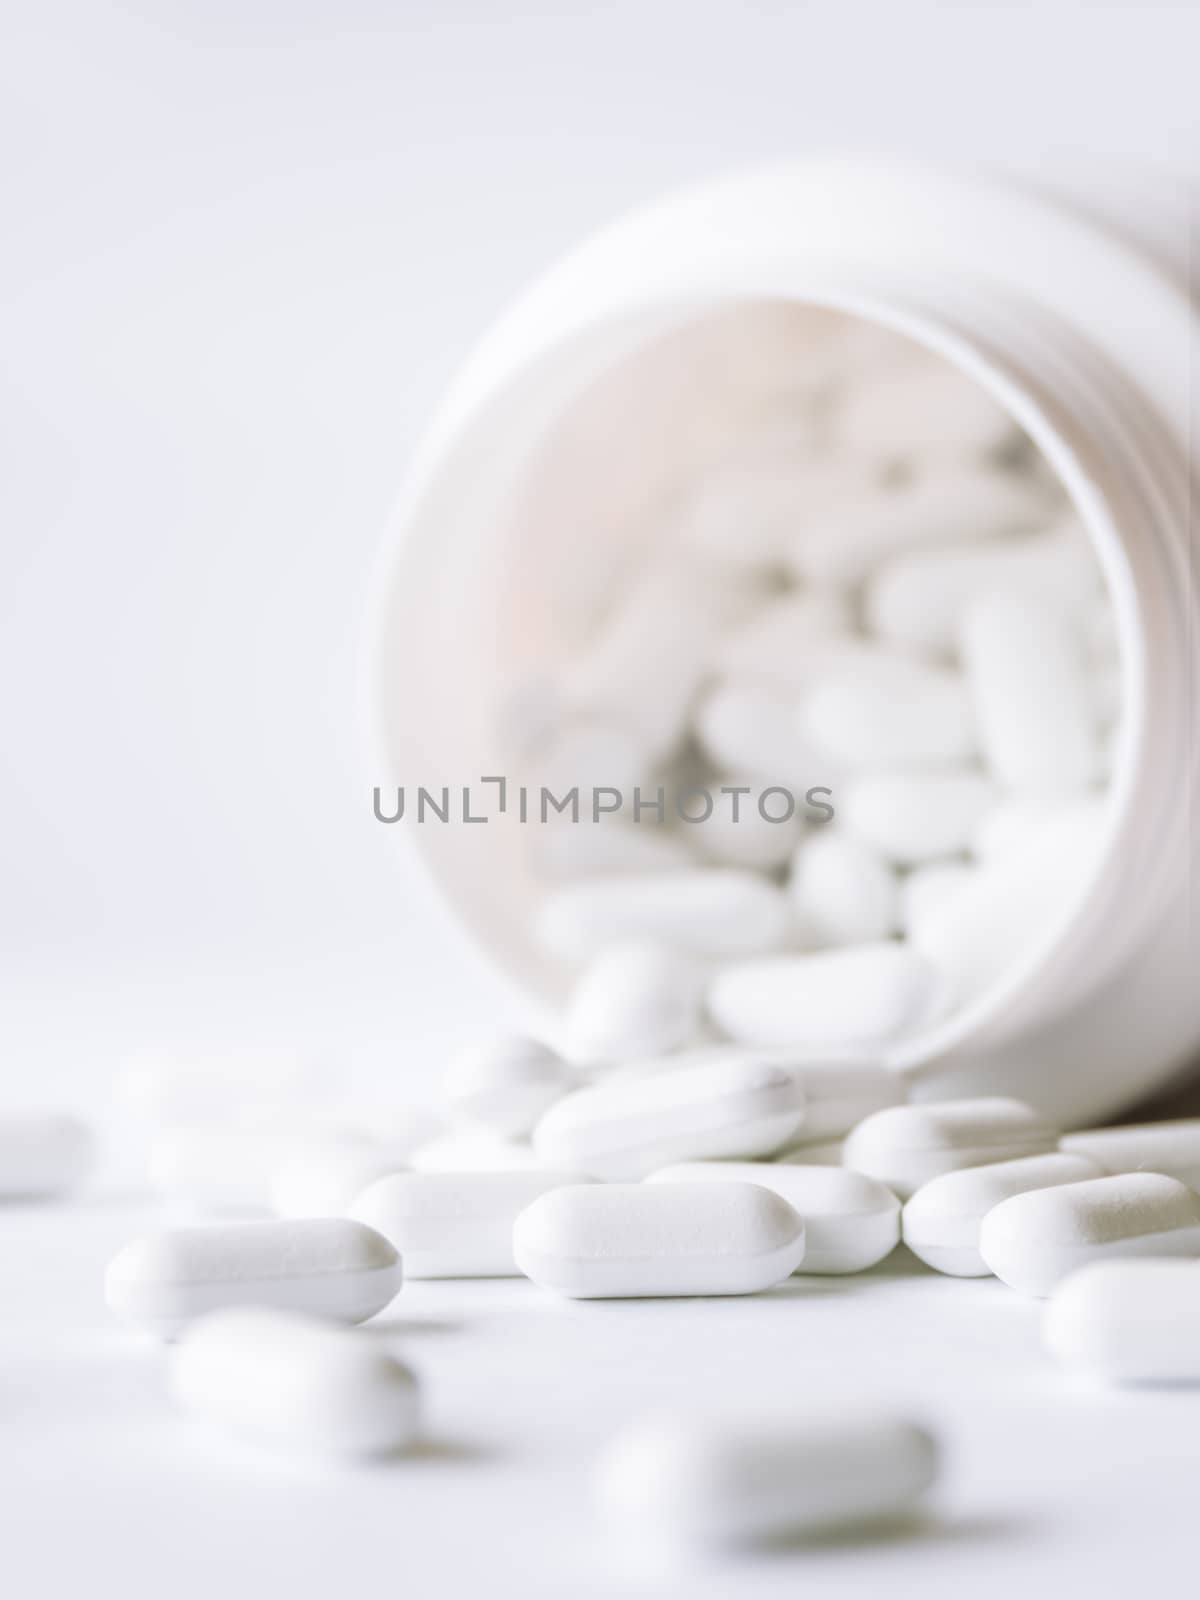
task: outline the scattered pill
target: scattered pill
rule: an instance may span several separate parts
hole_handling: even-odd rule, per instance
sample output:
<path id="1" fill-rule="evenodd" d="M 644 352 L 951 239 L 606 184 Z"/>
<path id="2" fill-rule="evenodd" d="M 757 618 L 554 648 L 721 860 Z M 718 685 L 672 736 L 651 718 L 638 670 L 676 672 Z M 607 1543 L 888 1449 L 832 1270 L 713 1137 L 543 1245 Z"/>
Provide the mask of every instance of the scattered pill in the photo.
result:
<path id="1" fill-rule="evenodd" d="M 974 720 L 966 686 L 960 674 L 897 654 L 882 652 L 869 665 L 860 664 L 840 675 L 836 668 L 817 682 L 801 700 L 800 730 L 818 750 L 845 771 L 952 766 L 972 757 L 975 743 Z"/>
<path id="2" fill-rule="evenodd" d="M 1100 1175 L 1100 1167 L 1081 1156 L 1054 1153 L 1009 1160 L 944 1173 L 919 1187 L 903 1207 L 903 1240 L 913 1254 L 940 1273 L 966 1277 L 987 1276 L 990 1271 L 980 1253 L 980 1236 L 984 1215 L 1003 1200 L 1029 1191 L 1083 1181 Z"/>
<path id="3" fill-rule="evenodd" d="M 768 1415 L 718 1418 L 696 1413 L 648 1418 L 626 1428 L 605 1450 L 598 1467 L 596 1490 L 601 1516 L 625 1536 L 670 1550 L 706 1552 L 851 1530 L 896 1520 L 913 1511 L 937 1475 L 938 1458 L 933 1436 L 909 1420 L 867 1407 L 816 1402 L 792 1414 L 776 1406 Z"/>
<path id="4" fill-rule="evenodd" d="M 512 1228 L 516 1216 L 537 1197 L 565 1184 L 579 1184 L 577 1173 L 543 1171 L 480 1173 L 399 1173 L 379 1179 L 358 1196 L 350 1208 L 350 1216 L 386 1237 L 401 1255 L 407 1279 L 506 1277 L 520 1275 L 513 1258 Z"/>
<path id="5" fill-rule="evenodd" d="M 672 1071 L 596 1084 L 563 1098 L 547 1113 L 533 1133 L 535 1151 L 547 1165 L 578 1171 L 603 1180 L 634 1180 L 673 1162 L 694 1159 L 755 1157 L 774 1153 L 791 1142 L 804 1121 L 804 1087 L 793 1071 L 748 1055 L 710 1061 Z"/>
<path id="6" fill-rule="evenodd" d="M 694 733 L 701 752 L 719 773 L 747 775 L 761 783 L 791 786 L 803 795 L 812 786 L 831 786 L 834 780 L 834 763 L 802 736 L 795 699 L 787 693 L 761 684 L 731 682 L 714 686 L 699 704 L 694 717 Z"/>
<path id="7" fill-rule="evenodd" d="M 1200 1257 L 1200 1196 L 1177 1180 L 1160 1174 L 1130 1173 L 1021 1194 L 1000 1203 L 983 1218 L 979 1249 L 988 1268 L 1006 1284 L 1032 1296 L 1045 1297 L 1072 1271 L 1092 1261 L 1125 1257 Z"/>
<path id="8" fill-rule="evenodd" d="M 844 1164 L 876 1178 L 906 1201 L 923 1185 L 944 1173 L 1053 1152 L 1058 1136 L 1031 1107 L 1015 1099 L 996 1097 L 894 1107 L 878 1111 L 859 1124 L 845 1140 Z"/>
<path id="9" fill-rule="evenodd" d="M 264 1444 L 305 1453 L 349 1458 L 385 1456 L 412 1444 L 418 1425 L 418 1388 L 413 1373 L 375 1340 L 291 1312 L 240 1308 L 211 1313 L 189 1328 L 172 1354 L 169 1383 L 172 1396 L 181 1408 Z"/>
<path id="10" fill-rule="evenodd" d="M 1094 1262 L 1073 1272 L 1053 1290 L 1043 1320 L 1043 1338 L 1047 1349 L 1065 1366 L 1105 1381 L 1120 1384 L 1200 1384 L 1200 1262 L 1165 1259 L 1126 1259 Z"/>
<path id="11" fill-rule="evenodd" d="M 742 1182 L 758 1184 L 784 1197 L 802 1219 L 805 1227 L 805 1253 L 796 1271 L 805 1274 L 849 1274 L 864 1271 L 889 1255 L 900 1239 L 900 1201 L 885 1186 L 862 1174 L 830 1166 L 718 1161 L 683 1163 L 663 1168 L 648 1177 L 650 1183 Z"/>
<path id="12" fill-rule="evenodd" d="M 538 1199 L 517 1218 L 512 1235 L 517 1266 L 535 1283 L 575 1299 L 677 1296 L 715 1296 L 757 1293 L 785 1280 L 800 1264 L 805 1250 L 805 1228 L 793 1208 L 776 1193 L 755 1184 L 733 1182 L 684 1184 L 619 1183 L 560 1188 Z"/>
<path id="13" fill-rule="evenodd" d="M 367 1320 L 388 1305 L 401 1288 L 401 1261 L 388 1240 L 371 1228 L 344 1218 L 253 1221 L 166 1230 L 137 1239 L 124 1247 L 110 1262 L 105 1279 L 106 1296 L 112 1311 L 169 1339 L 195 1318 L 229 1306 L 254 1306 L 307 1312 L 331 1321 L 351 1323 Z"/>

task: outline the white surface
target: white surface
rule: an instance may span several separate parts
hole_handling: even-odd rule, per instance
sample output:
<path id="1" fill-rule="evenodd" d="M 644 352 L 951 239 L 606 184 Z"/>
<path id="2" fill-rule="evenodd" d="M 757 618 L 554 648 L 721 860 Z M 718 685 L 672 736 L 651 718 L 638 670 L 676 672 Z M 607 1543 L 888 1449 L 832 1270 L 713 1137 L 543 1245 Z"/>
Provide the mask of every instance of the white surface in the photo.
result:
<path id="1" fill-rule="evenodd" d="M 6 1590 L 33 1600 L 88 1591 L 207 1600 L 214 1595 L 381 1593 L 397 1583 L 412 1595 L 689 1596 L 752 1600 L 803 1593 L 863 1600 L 894 1592 L 948 1600 L 1009 1600 L 1013 1593 L 1109 1596 L 1174 1588 L 1193 1563 L 1195 1481 L 1200 1468 L 1200 1391 L 1108 1392 L 1063 1375 L 1039 1347 L 1039 1307 L 990 1280 L 964 1282 L 930 1275 L 902 1255 L 862 1278 L 795 1280 L 752 1301 L 565 1303 L 523 1282 L 410 1284 L 372 1330 L 418 1371 L 427 1405 L 429 1443 L 414 1457 L 370 1470 L 309 1467 L 228 1438 L 176 1413 L 166 1398 L 163 1352 L 111 1323 L 100 1298 L 103 1266 L 111 1252 L 152 1220 L 136 1206 L 113 1199 L 88 1212 L 49 1207 L 0 1209 L 6 1315 L 0 1334 L 0 1477 Z M 927 1522 L 899 1537 L 791 1551 L 654 1580 L 623 1570 L 620 1550 L 591 1516 L 589 1472 L 599 1447 L 648 1407 L 686 1407 L 692 1395 L 802 1408 L 815 1388 L 823 1395 L 865 1390 L 929 1420 L 945 1441 L 945 1472 Z"/>

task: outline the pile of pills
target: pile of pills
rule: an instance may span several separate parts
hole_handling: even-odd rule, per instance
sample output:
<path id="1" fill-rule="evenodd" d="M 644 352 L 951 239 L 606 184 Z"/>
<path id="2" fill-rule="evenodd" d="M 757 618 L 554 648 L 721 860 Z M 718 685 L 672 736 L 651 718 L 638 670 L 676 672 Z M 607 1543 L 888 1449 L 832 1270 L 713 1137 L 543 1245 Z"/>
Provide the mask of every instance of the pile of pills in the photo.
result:
<path id="1" fill-rule="evenodd" d="M 392 1456 L 422 1439 L 419 1379 L 388 1347 L 353 1330 L 389 1308 L 407 1279 L 528 1278 L 531 1293 L 581 1300 L 765 1295 L 794 1275 L 845 1276 L 869 1271 L 901 1246 L 942 1275 L 996 1278 L 1027 1296 L 1048 1297 L 1043 1340 L 1054 1361 L 1109 1383 L 1200 1382 L 1200 1119 L 1061 1135 L 1027 1105 L 1004 1098 L 907 1104 L 902 1078 L 878 1062 L 712 1047 L 580 1070 L 537 1039 L 501 1036 L 463 1053 L 449 1071 L 442 1113 L 400 1112 L 370 1135 L 329 1108 L 301 1111 L 286 1095 L 272 1113 L 250 1084 L 213 1081 L 214 1103 L 182 1123 L 170 1060 L 158 1061 L 164 1121 L 142 1115 L 153 1179 L 170 1214 L 160 1230 L 128 1242 L 108 1264 L 104 1290 L 115 1315 L 169 1345 L 168 1391 L 181 1409 L 279 1451 L 355 1460 Z M 938 1474 L 938 1444 L 916 1420 L 887 1408 L 824 1402 L 765 1416 L 713 1409 L 702 1395 L 693 1410 L 644 1416 L 611 1439 L 595 1463 L 595 1510 L 632 1544 L 689 1555 L 889 1524 L 913 1512 Z M 84 1124 L 64 1116 L 11 1113 L 0 1119 L 0 1193 L 45 1200 L 86 1185 L 93 1140 Z M 233 1152 L 237 1183 L 221 1183 Z"/>
<path id="2" fill-rule="evenodd" d="M 170 1343 L 169 1389 L 180 1408 L 279 1449 L 358 1459 L 409 1449 L 421 1435 L 417 1376 L 356 1325 L 386 1312 L 407 1279 L 527 1278 L 530 1301 L 766 1295 L 793 1276 L 867 1273 L 903 1244 L 930 1269 L 1049 1298 L 1044 1341 L 1056 1361 L 1113 1382 L 1200 1381 L 1200 1121 L 1062 1134 L 1027 1104 L 1003 1098 L 911 1104 L 892 1049 L 972 1005 L 1035 945 L 1097 868 L 1118 703 L 1115 629 L 1097 563 L 1068 503 L 1004 412 L 974 384 L 903 339 L 831 314 L 811 379 L 764 408 L 748 442 L 671 485 L 639 561 L 607 584 L 589 628 L 506 704 L 503 735 L 529 781 L 582 798 L 583 811 L 527 830 L 537 897 L 529 933 L 566 979 L 561 1038 L 495 1037 L 449 1064 L 440 1111 L 394 1110 L 365 1125 L 323 1100 L 285 1058 L 131 1062 L 118 1089 L 126 1126 L 146 1139 L 148 1183 L 170 1213 L 162 1230 L 127 1243 L 107 1266 L 106 1297 L 116 1316 Z M 938 1474 L 938 1445 L 914 1419 L 858 1404 L 717 1417 L 700 1396 L 689 1412 L 645 1417 L 609 1443 L 595 1466 L 596 1509 L 628 1537 L 705 1550 L 860 1528 L 912 1512 Z M 92 1138 L 70 1117 L 0 1116 L 0 1196 L 54 1197 L 86 1182 Z"/>
<path id="3" fill-rule="evenodd" d="M 1086 531 L 1030 441 L 976 383 L 904 337 L 826 312 L 808 330 L 823 359 L 763 374 L 735 445 L 665 481 L 640 538 L 581 626 L 545 659 L 525 663 L 497 719 L 498 743 L 529 797 L 522 840 L 534 887 L 529 938 L 566 983 L 576 983 L 566 1044 L 577 1059 L 683 1046 L 704 1031 L 754 1048 L 886 1047 L 958 1015 L 1004 978 L 1068 910 L 1098 866 L 1118 719 L 1120 676 L 1113 611 Z M 737 384 L 699 345 L 692 381 Z"/>

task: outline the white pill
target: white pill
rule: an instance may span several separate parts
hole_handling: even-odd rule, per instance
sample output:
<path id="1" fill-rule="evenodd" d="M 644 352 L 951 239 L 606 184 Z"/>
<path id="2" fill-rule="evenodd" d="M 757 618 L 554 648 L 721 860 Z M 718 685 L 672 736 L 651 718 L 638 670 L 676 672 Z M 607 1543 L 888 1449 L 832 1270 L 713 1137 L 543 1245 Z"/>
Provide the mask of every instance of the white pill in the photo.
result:
<path id="1" fill-rule="evenodd" d="M 564 1024 L 564 1037 L 569 1058 L 580 1064 L 615 1062 L 667 1053 L 685 1046 L 694 1038 L 700 1023 L 703 973 L 694 960 L 664 946 L 647 941 L 636 941 L 613 946 L 594 958 L 576 982 L 569 999 Z"/>
<path id="2" fill-rule="evenodd" d="M 580 654 L 565 666 L 561 676 L 562 697 L 572 713 L 612 719 L 629 730 L 652 759 L 664 758 L 681 742 L 690 705 L 706 673 L 715 639 L 745 610 L 755 591 L 729 581 L 727 573 L 709 575 L 681 568 L 678 561 L 664 560 L 653 562 L 633 583 Z"/>
<path id="3" fill-rule="evenodd" d="M 804 1223 L 780 1195 L 756 1185 L 735 1182 L 726 1184 L 612 1184 L 561 1188 L 538 1199 L 517 1218 L 512 1235 L 517 1266 L 534 1282 L 574 1299 L 748 1294 L 764 1290 L 786 1279 L 802 1261 L 805 1247 Z"/>
<path id="4" fill-rule="evenodd" d="M 852 385 L 840 407 L 838 428 L 849 448 L 870 461 L 880 458 L 985 456 L 1002 448 L 1016 430 L 1011 417 L 979 385 L 940 359 L 898 363 Z"/>
<path id="5" fill-rule="evenodd" d="M 827 825 L 815 830 L 796 852 L 788 885 L 795 909 L 797 925 L 805 943 L 816 948 L 870 943 L 884 939 L 895 930 L 898 918 L 898 886 L 895 872 L 881 856 L 862 840 Z"/>
<path id="6" fill-rule="evenodd" d="M 913 866 L 965 851 L 982 817 L 996 801 L 995 788 L 985 777 L 967 769 L 947 769 L 913 773 L 874 773 L 855 778 L 843 787 L 837 814 L 845 827 L 889 860 L 901 866 Z"/>
<path id="7" fill-rule="evenodd" d="M 566 1097 L 548 1112 L 534 1132 L 534 1148 L 545 1163 L 607 1180 L 637 1179 L 662 1166 L 688 1159 L 752 1157 L 774 1153 L 793 1140 L 804 1119 L 804 1090 L 794 1074 L 785 1068 L 747 1055 L 708 1062 L 654 1075 L 603 1082 Z"/>
<path id="8" fill-rule="evenodd" d="M 1015 1099 L 996 1097 L 895 1107 L 876 1112 L 858 1125 L 845 1141 L 844 1160 L 846 1166 L 877 1178 L 905 1200 L 934 1178 L 948 1172 L 1053 1152 L 1058 1136 L 1031 1107 Z"/>
<path id="9" fill-rule="evenodd" d="M 1127 1259 L 1095 1262 L 1074 1272 L 1054 1289 L 1043 1320 L 1043 1337 L 1047 1350 L 1065 1365 L 1105 1381 L 1123 1384 L 1160 1383 L 1200 1383 L 1200 1263 L 1180 1260 Z"/>
<path id="10" fill-rule="evenodd" d="M 211 1125 L 227 1128 L 235 1123 L 250 1124 L 272 1117 L 312 1096 L 319 1088 L 312 1063 L 293 1051 L 264 1049 L 241 1049 L 207 1053 L 183 1053 L 153 1050 L 136 1053 L 122 1062 L 114 1090 L 120 1112 L 128 1119 L 151 1126 Z"/>
<path id="11" fill-rule="evenodd" d="M 961 634 L 963 661 L 977 721 L 979 742 L 985 764 L 998 783 L 1014 794 L 1039 800 L 1079 794 L 1095 780 L 1097 762 L 1096 718 L 1081 642 L 1071 621 L 1054 605 L 1035 596 L 1000 592 L 973 602 L 964 617 Z"/>
<path id="12" fill-rule="evenodd" d="M 365 1149 L 361 1144 L 330 1143 L 306 1149 L 280 1162 L 271 1175 L 267 1193 L 268 1204 L 276 1216 L 291 1218 L 334 1217 L 342 1215 L 357 1196 L 376 1179 L 404 1168 L 408 1164 L 402 1154 L 386 1146 Z"/>
<path id="13" fill-rule="evenodd" d="M 472 1173 L 538 1172 L 543 1166 L 528 1142 L 510 1140 L 478 1125 L 451 1129 L 417 1148 L 410 1157 L 407 1164 L 414 1172 L 435 1173 Z"/>
<path id="14" fill-rule="evenodd" d="M 700 869 L 584 881 L 552 891 L 543 899 L 536 918 L 537 939 L 549 955 L 565 961 L 585 961 L 620 939 L 648 938 L 658 940 L 683 952 L 716 956 L 747 954 L 775 947 L 786 937 L 792 916 L 786 896 L 775 885 L 752 873 L 728 869 Z"/>
<path id="15" fill-rule="evenodd" d="M 87 1125 L 74 1116 L 53 1112 L 11 1111 L 0 1114 L 0 1199 L 46 1198 L 72 1191 L 88 1176 L 95 1159 L 94 1139 Z"/>
<path id="16" fill-rule="evenodd" d="M 899 887 L 899 928 L 906 935 L 914 938 L 939 907 L 948 903 L 971 880 L 972 870 L 964 861 L 948 860 L 931 862 L 913 869 L 901 879 Z"/>
<path id="17" fill-rule="evenodd" d="M 1093 606 L 1097 571 L 1095 558 L 1082 531 L 1073 522 L 1023 539 L 966 542 L 905 553 L 888 560 L 871 578 L 866 595 L 867 618 L 872 629 L 881 637 L 900 645 L 945 655 L 958 649 L 960 625 L 965 611 L 974 601 L 1000 591 L 1021 591 L 1050 600 L 1071 617 L 1088 613 Z"/>
<path id="18" fill-rule="evenodd" d="M 903 551 L 961 540 L 966 531 L 983 538 L 1031 529 L 1044 518 L 1044 502 L 1039 491 L 1014 475 L 982 469 L 943 469 L 898 486 L 864 485 L 857 495 L 818 511 L 801 531 L 790 551 L 790 565 L 803 579 L 814 584 L 851 584 L 863 581 L 878 563 Z"/>
<path id="19" fill-rule="evenodd" d="M 752 781 L 742 780 L 719 786 L 713 783 L 707 790 L 713 801 L 711 813 L 704 815 L 706 809 L 698 796 L 692 801 L 698 821 L 684 825 L 698 854 L 717 865 L 770 871 L 787 863 L 804 830 L 804 806 L 789 807 L 782 796 L 768 796 L 765 805 L 759 806 L 760 795 Z"/>
<path id="20" fill-rule="evenodd" d="M 1140 1256 L 1200 1256 L 1200 1196 L 1178 1180 L 1161 1174 L 1130 1173 L 1019 1195 L 1001 1203 L 986 1215 L 981 1230 L 980 1251 L 989 1269 L 1006 1284 L 1028 1294 L 1044 1297 L 1073 1270 L 1094 1260 Z"/>
<path id="21" fill-rule="evenodd" d="M 371 1228 L 343 1218 L 255 1221 L 166 1230 L 139 1238 L 123 1248 L 110 1262 L 105 1279 L 106 1299 L 114 1312 L 168 1338 L 197 1317 L 229 1306 L 254 1306 L 307 1312 L 332 1321 L 353 1323 L 367 1320 L 388 1305 L 401 1288 L 402 1272 L 399 1256 L 385 1238 Z"/>
<path id="22" fill-rule="evenodd" d="M 168 1382 L 173 1399 L 186 1411 L 211 1420 L 253 1440 L 279 1448 L 338 1457 L 375 1457 L 402 1449 L 412 1442 L 418 1426 L 418 1394 L 415 1376 L 375 1340 L 286 1312 L 243 1308 L 212 1313 L 189 1328 L 172 1355 Z"/>
<path id="23" fill-rule="evenodd" d="M 782 785 L 803 794 L 815 786 L 833 787 L 833 763 L 803 738 L 796 716 L 797 702 L 790 694 L 756 684 L 727 683 L 717 685 L 704 696 L 695 712 L 694 733 L 701 752 L 720 773 L 749 775 L 763 784 Z"/>
<path id="24" fill-rule="evenodd" d="M 805 1252 L 797 1271 L 806 1274 L 848 1274 L 864 1271 L 889 1255 L 900 1239 L 900 1202 L 890 1190 L 864 1175 L 831 1166 L 740 1162 L 697 1162 L 672 1165 L 649 1175 L 648 1183 L 744 1182 L 758 1184 L 782 1196 L 805 1222 Z"/>
<path id="25" fill-rule="evenodd" d="M 871 1045 L 918 1027 L 930 1017 L 937 1002 L 938 975 L 920 955 L 898 943 L 880 942 L 846 947 L 810 955 L 784 956 L 729 965 L 716 975 L 707 992 L 708 1015 L 727 1036 L 743 1044 L 772 1048 Z"/>
<path id="26" fill-rule="evenodd" d="M 1084 888 L 1100 863 L 1107 814 L 1102 801 L 1087 809 L 1075 808 L 1016 842 L 1012 848 L 972 873 L 959 890 L 930 912 L 911 932 L 912 944 L 940 971 L 955 1002 L 961 1004 L 981 994 L 1029 953 L 1035 941 L 1057 922 Z"/>
<path id="27" fill-rule="evenodd" d="M 1082 1157 L 1048 1153 L 945 1173 L 922 1185 L 903 1206 L 903 1238 L 909 1249 L 929 1266 L 947 1275 L 970 1277 L 989 1275 L 989 1270 L 980 1253 L 980 1234 L 984 1215 L 1003 1200 L 1024 1192 L 1092 1179 L 1100 1174 L 1098 1166 Z"/>
<path id="28" fill-rule="evenodd" d="M 387 1238 L 401 1254 L 407 1279 L 506 1277 L 520 1275 L 513 1258 L 512 1229 L 516 1216 L 538 1197 L 565 1184 L 579 1184 L 578 1174 L 545 1170 L 540 1172 L 394 1174 L 374 1182 L 354 1201 L 349 1214 Z"/>
<path id="29" fill-rule="evenodd" d="M 975 747 L 974 719 L 965 683 L 959 673 L 882 651 L 869 667 L 863 662 L 840 673 L 835 669 L 806 692 L 800 706 L 800 728 L 807 741 L 840 767 L 855 772 L 891 767 L 918 768 L 952 765 L 971 757 Z"/>
<path id="30" fill-rule="evenodd" d="M 569 1087 L 570 1073 L 562 1058 L 545 1043 L 522 1034 L 503 1034 L 479 1041 L 460 1051 L 449 1064 L 445 1094 L 447 1109 L 456 1119 L 485 1128 L 502 1137 L 518 1138 L 528 1133 L 540 1116 Z"/>
<path id="31" fill-rule="evenodd" d="M 1089 1159 L 1108 1175 L 1147 1170 L 1173 1177 L 1193 1188 L 1200 1188 L 1200 1119 L 1182 1119 L 1174 1121 L 1093 1129 L 1066 1135 L 1060 1140 L 1060 1149 Z"/>
<path id="32" fill-rule="evenodd" d="M 265 1208 L 271 1205 L 271 1186 L 281 1169 L 294 1170 L 311 1154 L 333 1149 L 344 1151 L 360 1149 L 365 1156 L 378 1151 L 379 1146 L 365 1134 L 341 1128 L 320 1132 L 304 1126 L 270 1126 L 259 1128 L 193 1126 L 161 1128 L 153 1136 L 148 1157 L 148 1178 L 151 1186 L 176 1207 L 201 1213 Z"/>
<path id="33" fill-rule="evenodd" d="M 865 1406 L 809 1403 L 790 1415 L 776 1407 L 764 1416 L 706 1417 L 690 1409 L 685 1416 L 649 1418 L 626 1429 L 607 1447 L 598 1468 L 597 1495 L 602 1515 L 629 1538 L 668 1555 L 710 1551 L 828 1533 L 895 1520 L 912 1511 L 937 1474 L 937 1451 L 931 1435 L 911 1422 Z"/>
<path id="34" fill-rule="evenodd" d="M 692 865 L 692 854 L 685 839 L 648 819 L 635 823 L 602 816 L 600 822 L 592 822 L 590 809 L 578 824 L 566 820 L 550 822 L 537 830 L 533 843 L 533 863 L 540 875 L 557 880 L 579 878 L 596 875 L 670 871 Z"/>
<path id="35" fill-rule="evenodd" d="M 843 639 L 850 613 L 844 595 L 834 588 L 791 590 L 753 611 L 746 619 L 728 631 L 714 651 L 713 666 L 716 676 L 747 685 L 757 684 L 785 695 L 812 680 L 814 661 L 830 639 Z"/>

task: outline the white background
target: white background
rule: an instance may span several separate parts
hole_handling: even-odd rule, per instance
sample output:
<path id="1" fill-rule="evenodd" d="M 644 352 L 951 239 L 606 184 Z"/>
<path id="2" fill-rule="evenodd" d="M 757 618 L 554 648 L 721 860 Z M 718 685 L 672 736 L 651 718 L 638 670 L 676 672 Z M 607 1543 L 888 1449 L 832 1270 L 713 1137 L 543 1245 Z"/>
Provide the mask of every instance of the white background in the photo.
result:
<path id="1" fill-rule="evenodd" d="M 116 1058 L 144 1043 L 210 1036 L 317 1044 L 336 1062 L 403 1090 L 433 1083 L 446 1043 L 493 1020 L 504 1002 L 418 876 L 397 872 L 356 743 L 356 650 L 377 537 L 416 435 L 449 374 L 495 311 L 550 257 L 630 204 L 718 169 L 810 151 L 873 148 L 1065 173 L 1136 195 L 1139 164 L 1195 174 L 1200 163 L 1200 18 L 1194 5 L 839 3 L 488 3 L 484 0 L 0 0 L 0 1071 L 5 1099 L 103 1101 Z M 428 1384 L 430 1442 L 420 1458 L 374 1474 L 343 1475 L 276 1461 L 182 1424 L 165 1401 L 157 1359 L 112 1325 L 99 1296 L 103 1263 L 151 1214 L 112 1195 L 86 1209 L 0 1210 L 0 1583 L 18 1597 L 308 1594 L 614 1594 L 621 1578 L 587 1508 L 589 1465 L 615 1422 L 650 1405 L 723 1397 L 780 1406 L 863 1382 L 932 1418 L 948 1444 L 946 1486 L 931 1524 L 906 1539 L 768 1561 L 653 1588 L 655 1594 L 878 1596 L 893 1588 L 937 1596 L 1120 1594 L 1182 1583 L 1193 1570 L 1200 1397 L 1095 1395 L 1058 1379 L 1038 1349 L 1036 1310 L 1000 1287 L 913 1275 L 897 1257 L 878 1278 L 794 1281 L 762 1302 L 556 1307 L 525 1284 L 408 1286 L 389 1325 Z"/>
<path id="2" fill-rule="evenodd" d="M 538 268 L 589 229 L 667 186 L 736 165 L 817 150 L 877 149 L 1025 167 L 1136 192 L 1138 166 L 1192 172 L 1200 159 L 1199 26 L 1196 6 L 1024 4 L 527 3 L 385 0 L 4 0 L 0 76 L 0 345 L 0 1057 L 18 1094 L 30 1080 L 88 1093 L 127 1048 L 205 1035 L 315 1042 L 335 1057 L 428 1081 L 445 1041 L 489 1023 L 502 1001 L 420 879 L 398 873 L 385 831 L 374 823 L 356 725 L 357 636 L 378 535 L 420 426 L 452 370 L 494 313 Z"/>

